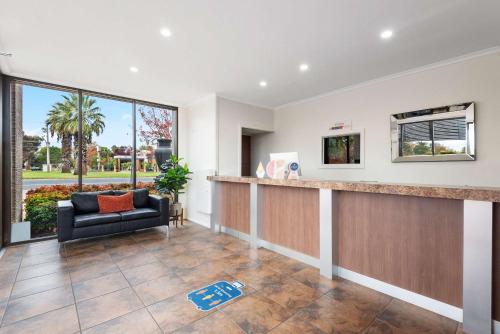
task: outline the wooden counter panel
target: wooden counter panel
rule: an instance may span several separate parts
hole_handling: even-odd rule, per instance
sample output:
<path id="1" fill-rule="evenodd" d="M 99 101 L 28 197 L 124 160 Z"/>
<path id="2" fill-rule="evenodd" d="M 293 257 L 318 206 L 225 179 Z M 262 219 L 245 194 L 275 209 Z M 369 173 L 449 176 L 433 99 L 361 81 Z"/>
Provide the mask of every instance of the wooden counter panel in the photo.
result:
<path id="1" fill-rule="evenodd" d="M 493 222 L 493 300 L 493 318 L 498 321 L 500 321 L 500 203 L 494 203 Z"/>
<path id="2" fill-rule="evenodd" d="M 291 249 L 314 257 L 319 258 L 319 190 L 315 189 L 273 186 L 262 186 L 262 196 L 261 227 L 260 238 L 265 240 Z"/>
<path id="3" fill-rule="evenodd" d="M 219 209 L 218 209 L 220 225 L 248 234 L 250 233 L 250 185 L 248 184 L 220 182 L 217 185 Z"/>
<path id="4" fill-rule="evenodd" d="M 463 200 L 439 199 L 351 192 L 339 192 L 334 207 L 338 208 L 334 214 L 334 218 L 338 225 L 333 228 L 338 234 L 338 248 L 333 252 L 338 254 L 338 262 L 341 267 L 456 306 L 461 307 L 462 303 L 463 243 Z"/>

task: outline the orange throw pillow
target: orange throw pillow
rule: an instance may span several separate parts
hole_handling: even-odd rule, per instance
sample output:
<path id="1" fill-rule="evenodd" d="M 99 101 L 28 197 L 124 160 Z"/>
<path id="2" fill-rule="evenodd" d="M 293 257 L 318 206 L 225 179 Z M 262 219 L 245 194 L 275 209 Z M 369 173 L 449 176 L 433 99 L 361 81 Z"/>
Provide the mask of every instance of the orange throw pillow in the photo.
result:
<path id="1" fill-rule="evenodd" d="M 133 195 L 132 191 L 122 195 L 113 196 L 115 195 L 97 195 L 98 202 L 99 208 L 99 213 L 114 213 L 133 210 L 135 209 L 133 205 Z"/>

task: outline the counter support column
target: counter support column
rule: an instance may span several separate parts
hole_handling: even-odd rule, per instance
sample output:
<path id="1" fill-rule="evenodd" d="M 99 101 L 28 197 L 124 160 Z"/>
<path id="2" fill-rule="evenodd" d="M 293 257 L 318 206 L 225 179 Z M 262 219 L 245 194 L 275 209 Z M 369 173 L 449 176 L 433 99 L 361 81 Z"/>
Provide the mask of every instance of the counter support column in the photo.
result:
<path id="1" fill-rule="evenodd" d="M 251 182 L 250 187 L 250 244 L 251 248 L 258 248 L 258 243 L 260 224 L 260 220 L 261 204 L 260 206 L 262 195 L 262 186 Z"/>
<path id="2" fill-rule="evenodd" d="M 210 182 L 211 200 L 211 204 L 210 225 L 210 229 L 214 232 L 221 232 L 221 227 L 218 216 L 219 205 L 218 200 L 218 195 L 217 186 L 218 182 Z"/>
<path id="3" fill-rule="evenodd" d="M 493 204 L 489 202 L 468 200 L 464 200 L 464 233 L 463 256 L 463 326 L 465 331 L 469 333 L 492 333 L 492 271 L 493 237 Z"/>
<path id="4" fill-rule="evenodd" d="M 332 250 L 333 250 L 332 233 L 333 218 L 332 211 L 332 189 L 319 189 L 319 204 L 320 246 L 320 274 L 330 279 L 332 278 L 333 263 Z"/>

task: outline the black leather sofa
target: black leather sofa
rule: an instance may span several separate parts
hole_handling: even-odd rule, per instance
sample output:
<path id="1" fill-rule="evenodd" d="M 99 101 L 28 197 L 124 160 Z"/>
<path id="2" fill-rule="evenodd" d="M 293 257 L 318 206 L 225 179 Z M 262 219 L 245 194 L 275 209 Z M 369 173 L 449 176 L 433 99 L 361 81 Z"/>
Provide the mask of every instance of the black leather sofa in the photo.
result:
<path id="1" fill-rule="evenodd" d="M 135 210 L 125 212 L 117 213 L 100 214 L 97 198 L 97 194 L 110 195 L 122 195 L 126 191 L 79 192 L 73 193 L 70 200 L 58 201 L 57 210 L 57 230 L 59 242 L 82 238 L 93 237 L 130 231 L 164 225 L 169 225 L 169 199 L 154 195 L 150 195 L 147 189 L 133 190 L 133 201 Z"/>

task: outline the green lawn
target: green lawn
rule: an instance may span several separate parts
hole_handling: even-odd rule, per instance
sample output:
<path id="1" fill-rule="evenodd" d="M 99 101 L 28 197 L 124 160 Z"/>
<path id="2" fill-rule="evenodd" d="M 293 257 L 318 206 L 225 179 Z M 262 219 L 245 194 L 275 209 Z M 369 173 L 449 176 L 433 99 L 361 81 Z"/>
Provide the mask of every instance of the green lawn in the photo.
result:
<path id="1" fill-rule="evenodd" d="M 55 171 L 50 172 L 36 171 L 23 171 L 22 175 L 23 179 L 76 179 L 79 177 L 70 173 L 63 173 Z M 121 172 L 88 172 L 88 174 L 83 176 L 85 178 L 130 178 L 130 171 L 123 171 Z M 155 177 L 160 173 L 154 172 L 138 172 L 136 177 Z"/>

